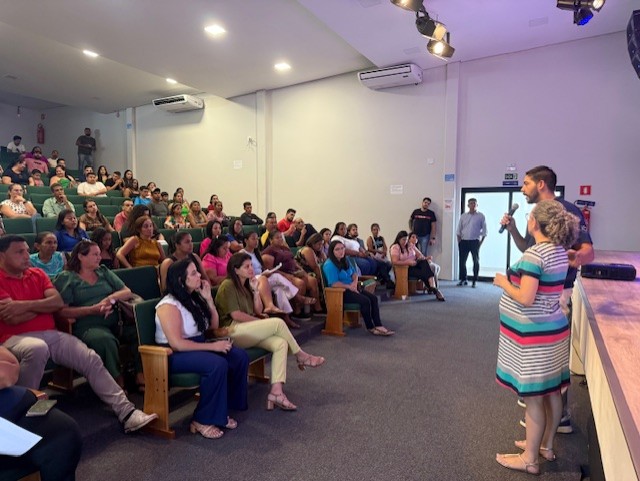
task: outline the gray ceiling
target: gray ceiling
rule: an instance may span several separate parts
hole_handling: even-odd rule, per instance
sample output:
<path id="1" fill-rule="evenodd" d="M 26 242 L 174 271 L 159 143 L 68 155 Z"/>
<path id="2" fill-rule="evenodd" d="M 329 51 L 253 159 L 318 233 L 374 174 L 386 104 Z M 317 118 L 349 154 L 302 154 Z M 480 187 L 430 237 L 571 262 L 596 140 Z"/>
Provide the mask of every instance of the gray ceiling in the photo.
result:
<path id="1" fill-rule="evenodd" d="M 425 69 L 441 66 L 443 61 L 426 54 L 426 41 L 414 28 L 414 14 L 396 7 L 387 0 L 139 0 L 88 1 L 84 0 L 0 0 L 0 103 L 23 106 L 41 110 L 62 105 L 78 106 L 105 113 L 148 103 L 154 98 L 179 93 L 205 92 L 227 98 L 264 89 L 273 89 L 362 69 L 412 62 Z M 571 12 L 557 10 L 554 0 L 424 0 L 428 12 L 448 26 L 456 53 L 451 61 L 466 61 L 625 30 L 631 11 L 640 8 L 640 0 L 609 0 L 587 26 L 573 26 Z M 219 38 L 213 38 L 202 29 L 213 22 L 224 26 L 228 33 Z M 289 72 L 279 73 L 272 68 L 277 61 L 286 61 L 293 66 Z M 84 48 L 100 53 L 100 57 L 91 59 L 81 53 Z M 178 80 L 180 84 L 170 85 L 165 80 L 166 76 Z"/>

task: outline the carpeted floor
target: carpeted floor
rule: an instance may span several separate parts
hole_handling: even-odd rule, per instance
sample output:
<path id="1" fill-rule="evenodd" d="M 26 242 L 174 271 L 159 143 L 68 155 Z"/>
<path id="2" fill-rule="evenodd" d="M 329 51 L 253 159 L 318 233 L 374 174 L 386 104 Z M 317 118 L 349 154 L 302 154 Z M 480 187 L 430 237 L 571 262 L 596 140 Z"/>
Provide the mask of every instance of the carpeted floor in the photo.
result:
<path id="1" fill-rule="evenodd" d="M 74 396 L 59 397 L 59 406 L 80 421 L 86 441 L 77 480 L 180 480 L 184 479 L 301 481 L 350 480 L 454 480 L 487 481 L 527 479 L 528 475 L 507 470 L 495 463 L 495 452 L 517 452 L 512 441 L 524 438 L 524 429 L 517 423 L 524 413 L 513 394 L 494 382 L 498 332 L 498 289 L 488 284 L 479 284 L 477 289 L 455 287 L 453 283 L 444 282 L 442 290 L 448 302 L 436 302 L 433 296 L 402 302 L 385 302 L 381 310 L 384 323 L 398 332 L 391 338 L 373 337 L 363 329 L 349 330 L 344 338 L 315 336 L 303 345 L 306 351 L 328 358 L 324 367 L 299 372 L 291 359 L 286 394 L 300 407 L 297 412 L 265 411 L 265 399 L 269 386 L 257 384 L 250 385 L 248 411 L 236 414 L 240 427 L 215 441 L 188 433 L 188 422 L 195 403 L 189 401 L 171 414 L 178 437 L 169 442 L 143 433 L 124 436 L 113 414 L 99 403 L 86 385 Z M 570 398 L 575 433 L 556 437 L 557 463 L 541 463 L 542 480 L 580 480 L 580 465 L 587 463 L 586 424 L 589 407 L 588 394 L 579 377 L 573 377 Z M 140 405 L 141 397 L 131 398 Z"/>

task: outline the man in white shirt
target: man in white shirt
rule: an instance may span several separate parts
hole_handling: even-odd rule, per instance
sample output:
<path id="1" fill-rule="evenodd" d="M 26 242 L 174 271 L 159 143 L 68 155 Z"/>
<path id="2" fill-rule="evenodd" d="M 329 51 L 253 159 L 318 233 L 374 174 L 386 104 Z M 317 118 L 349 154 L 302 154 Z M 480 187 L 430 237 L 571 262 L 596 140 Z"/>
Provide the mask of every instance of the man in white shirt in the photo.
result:
<path id="1" fill-rule="evenodd" d="M 24 144 L 21 143 L 22 138 L 20 136 L 16 135 L 13 138 L 12 142 L 10 142 L 7 146 L 7 151 L 14 153 L 19 153 L 21 154 L 25 152 L 25 148 Z"/>
<path id="2" fill-rule="evenodd" d="M 457 237 L 459 249 L 459 279 L 458 286 L 468 285 L 466 263 L 469 253 L 471 253 L 473 261 L 473 272 L 472 287 L 476 288 L 476 283 L 479 271 L 479 250 L 481 245 L 487 234 L 487 230 L 485 216 L 476 210 L 477 202 L 476 198 L 470 198 L 468 202 L 469 211 L 461 216 L 457 230 Z"/>
<path id="3" fill-rule="evenodd" d="M 86 176 L 86 181 L 79 184 L 78 189 L 78 195 L 92 197 L 105 197 L 106 195 L 107 189 L 102 182 L 97 181 L 97 175 L 93 172 L 89 172 Z"/>

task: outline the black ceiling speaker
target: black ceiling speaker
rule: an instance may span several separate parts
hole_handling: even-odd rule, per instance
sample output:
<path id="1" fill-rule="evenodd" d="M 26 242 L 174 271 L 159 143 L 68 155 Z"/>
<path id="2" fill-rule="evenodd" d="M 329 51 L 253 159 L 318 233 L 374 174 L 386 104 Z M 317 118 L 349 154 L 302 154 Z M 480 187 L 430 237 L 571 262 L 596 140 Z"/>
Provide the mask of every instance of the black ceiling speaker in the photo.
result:
<path id="1" fill-rule="evenodd" d="M 627 33 L 628 49 L 631 62 L 639 78 L 640 78 L 640 10 L 635 10 L 632 14 L 627 27 Z"/>

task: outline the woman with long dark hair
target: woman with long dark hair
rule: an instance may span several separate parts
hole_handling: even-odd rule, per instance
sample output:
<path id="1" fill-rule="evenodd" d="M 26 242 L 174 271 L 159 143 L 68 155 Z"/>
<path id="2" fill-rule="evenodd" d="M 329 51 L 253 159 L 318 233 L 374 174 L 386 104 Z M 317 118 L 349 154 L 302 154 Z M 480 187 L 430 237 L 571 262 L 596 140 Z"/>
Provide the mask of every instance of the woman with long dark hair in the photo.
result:
<path id="1" fill-rule="evenodd" d="M 202 259 L 207 252 L 212 240 L 222 235 L 222 226 L 220 222 L 216 221 L 209 221 L 206 226 L 204 232 L 204 238 L 200 245 L 199 255 Z"/>
<path id="2" fill-rule="evenodd" d="M 319 367 L 325 362 L 324 358 L 308 354 L 301 349 L 282 319 L 269 317 L 263 313 L 263 306 L 252 267 L 251 258 L 248 254 L 240 252 L 231 256 L 227 266 L 228 277 L 221 284 L 216 296 L 216 302 L 220 316 L 220 321 L 223 326 L 229 326 L 229 333 L 236 346 L 246 348 L 257 346 L 272 352 L 271 369 L 271 388 L 267 398 L 267 409 L 271 410 L 275 407 L 289 411 L 297 410 L 297 406 L 290 402 L 284 393 L 283 386 L 286 381 L 286 365 L 288 350 L 295 356 L 299 368 L 303 370 L 307 367 Z"/>
<path id="3" fill-rule="evenodd" d="M 207 278 L 207 274 L 202 265 L 202 262 L 199 256 L 193 252 L 193 242 L 191 234 L 187 231 L 179 231 L 169 241 L 169 256 L 161 263 L 159 271 L 160 283 L 161 291 L 164 292 L 166 288 L 166 280 L 169 267 L 177 261 L 189 258 L 194 262 L 203 278 Z"/>
<path id="4" fill-rule="evenodd" d="M 246 410 L 248 406 L 247 399 L 247 381 L 249 360 L 245 351 L 234 346 L 230 340 L 223 339 L 212 342 L 205 342 L 205 332 L 219 328 L 219 318 L 211 294 L 211 286 L 206 278 L 202 277 L 193 261 L 189 257 L 173 263 L 168 269 L 166 295 L 156 306 L 156 343 L 170 347 L 174 352 L 169 358 L 169 372 L 174 373 L 200 373 L 200 397 L 189 428 L 192 433 L 200 433 L 204 438 L 213 439 L 220 438 L 224 433 L 220 428 L 233 429 L 237 428 L 237 422 L 229 416 L 229 410 Z"/>
<path id="5" fill-rule="evenodd" d="M 435 295 L 438 300 L 444 302 L 445 298 L 436 286 L 436 280 L 427 258 L 413 245 L 408 242 L 409 234 L 405 231 L 400 231 L 397 235 L 393 244 L 390 249 L 391 260 L 394 265 L 405 265 L 409 266 L 408 271 L 409 276 L 423 281 L 428 287 L 428 292 Z"/>
<path id="6" fill-rule="evenodd" d="M 104 265 L 109 269 L 116 269 L 120 267 L 119 262 L 115 254 L 112 239 L 112 233 L 101 227 L 94 229 L 91 235 L 91 241 L 95 242 L 100 247 L 101 255 L 100 265 Z"/>
<path id="7" fill-rule="evenodd" d="M 83 203 L 83 207 L 85 212 L 79 219 L 80 227 L 88 232 L 92 231 L 99 227 L 104 228 L 110 232 L 114 231 L 114 229 L 106 218 L 100 211 L 96 203 L 93 199 L 86 199 Z"/>
<path id="8" fill-rule="evenodd" d="M 65 209 L 58 214 L 55 233 L 58 243 L 57 251 L 67 252 L 71 252 L 78 242 L 84 239 L 88 240 L 87 232 L 79 227 L 79 223 L 74 211 L 69 209 Z"/>
<path id="9" fill-rule="evenodd" d="M 358 286 L 358 274 L 346 258 L 346 247 L 338 240 L 334 240 L 330 242 L 328 259 L 322 266 L 323 272 L 329 287 L 338 287 L 346 289 L 343 294 L 344 303 L 357 303 L 360 307 L 360 311 L 364 320 L 365 326 L 370 333 L 377 336 L 390 336 L 395 333 L 382 325 L 379 311 L 378 298 L 365 290 L 359 291 Z"/>

